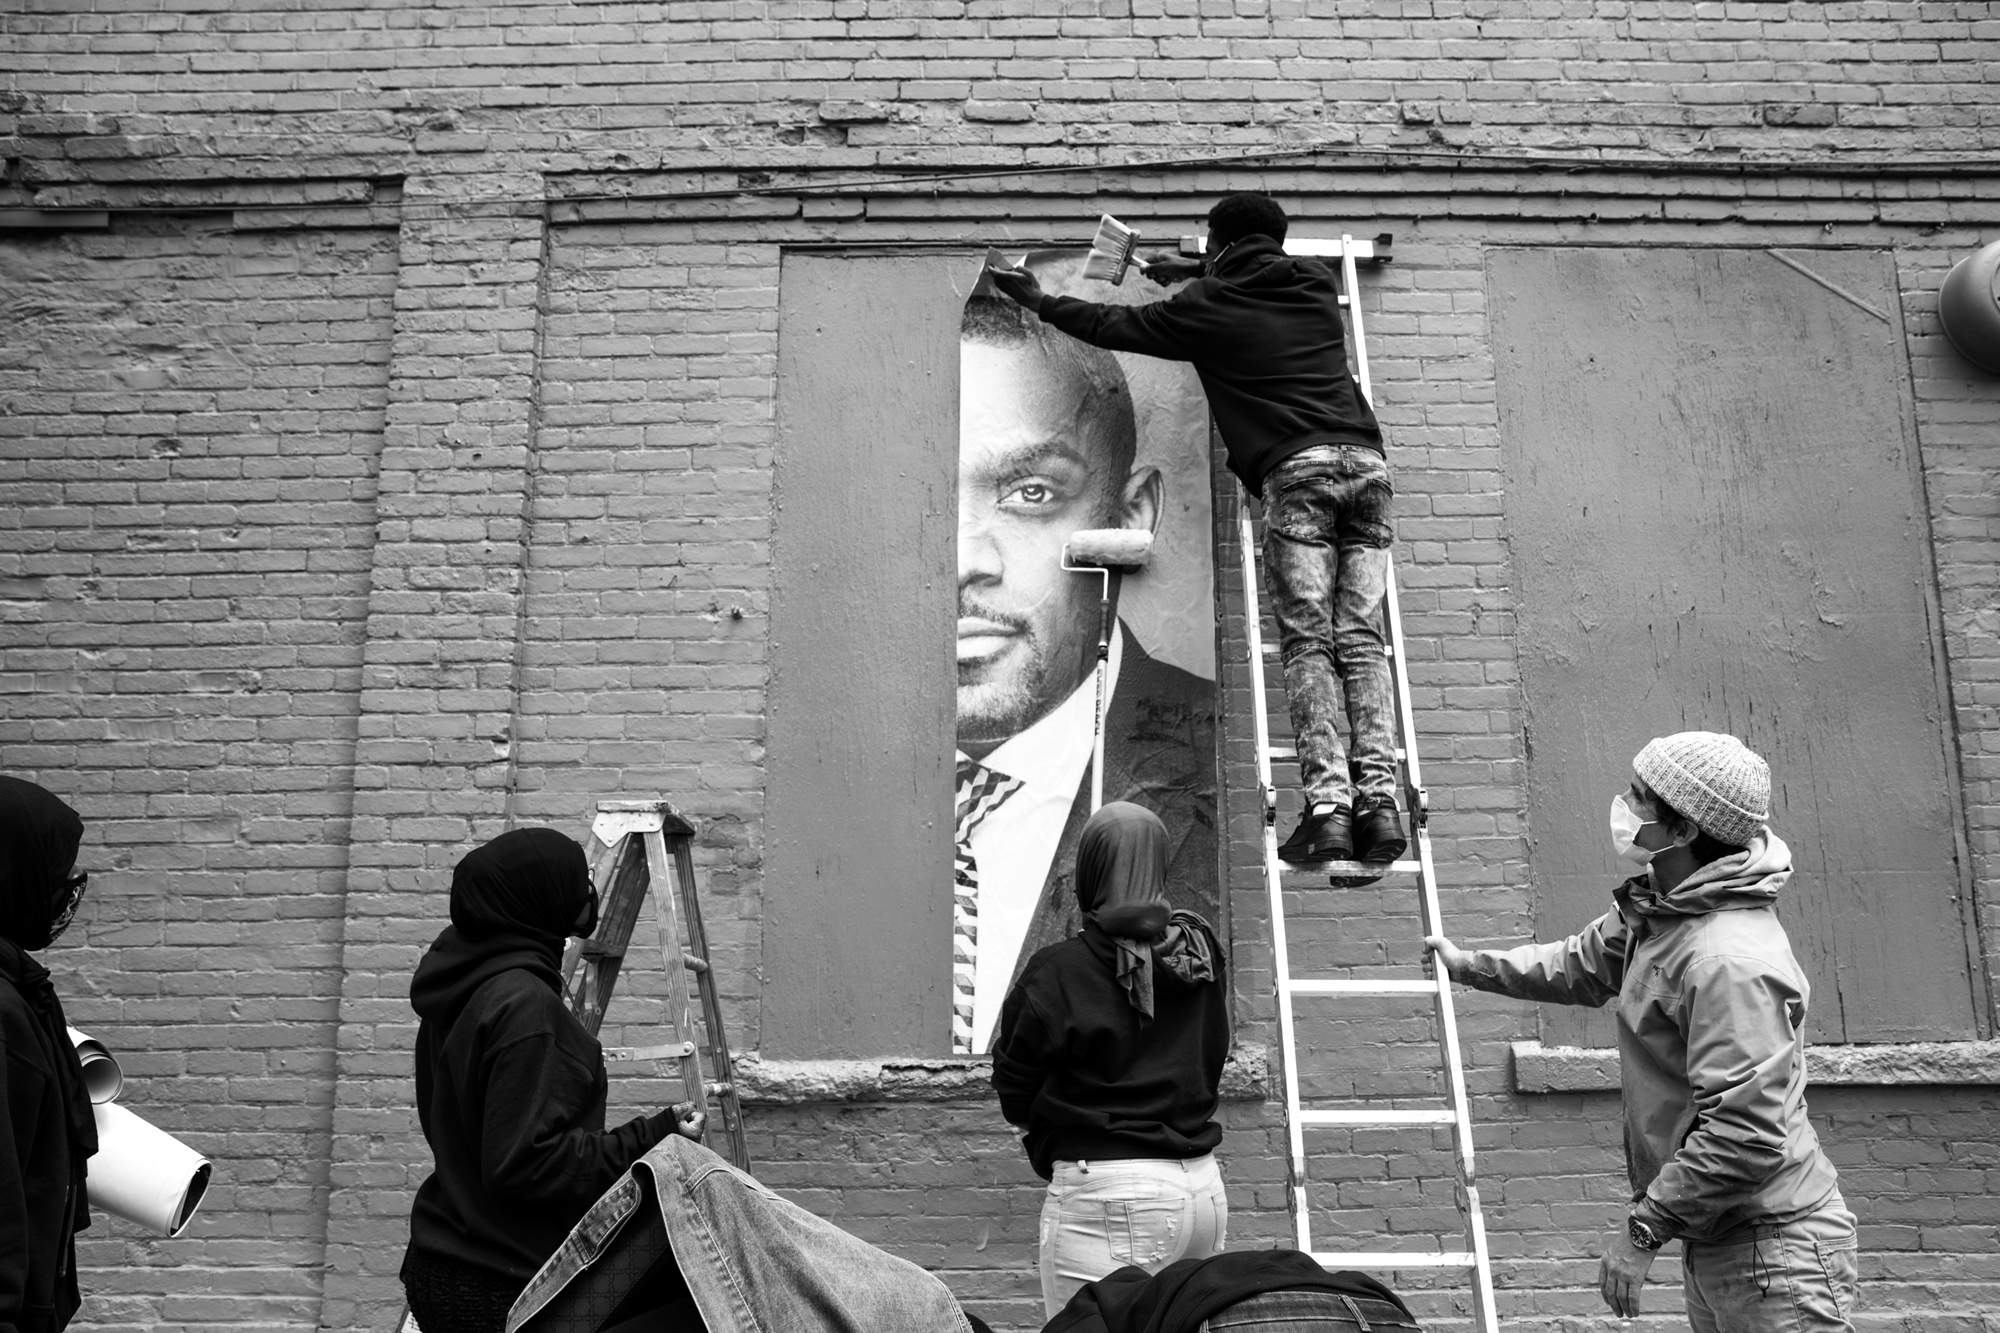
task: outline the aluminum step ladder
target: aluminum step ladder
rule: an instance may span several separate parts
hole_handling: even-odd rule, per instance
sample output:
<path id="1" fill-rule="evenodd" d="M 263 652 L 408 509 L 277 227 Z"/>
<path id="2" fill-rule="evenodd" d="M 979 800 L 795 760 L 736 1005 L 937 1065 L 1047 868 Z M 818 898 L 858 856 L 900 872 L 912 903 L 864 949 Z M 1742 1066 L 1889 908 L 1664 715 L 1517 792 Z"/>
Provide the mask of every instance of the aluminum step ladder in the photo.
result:
<path id="1" fill-rule="evenodd" d="M 1444 933 L 1428 828 L 1428 798 L 1422 782 L 1393 560 L 1389 569 L 1384 610 L 1396 705 L 1404 811 L 1414 856 L 1386 864 L 1336 862 L 1304 869 L 1279 861 L 1278 795 L 1272 772 L 1273 760 L 1297 758 L 1295 746 L 1272 743 L 1266 671 L 1281 671 L 1277 644 L 1264 641 L 1258 575 L 1261 553 L 1247 504 L 1239 521 L 1246 635 L 1254 707 L 1257 766 L 1263 809 L 1263 872 L 1269 899 L 1289 1145 L 1289 1185 L 1298 1247 L 1326 1267 L 1368 1270 L 1465 1269 L 1471 1273 L 1475 1326 L 1481 1333 L 1498 1333 L 1489 1253 L 1475 1173 L 1472 1129 L 1450 983 L 1440 967 L 1398 978 L 1316 979 L 1295 972 L 1287 937 L 1286 897 L 1303 892 L 1332 893 L 1392 876 L 1414 879 L 1424 934 Z M 1312 1237 L 1307 1141 L 1316 1128 L 1450 1127 L 1457 1175 L 1457 1201 L 1465 1227 L 1463 1249 L 1348 1251 L 1316 1247 Z M 1432 1005 L 1446 1096 L 1443 1107 L 1317 1110 L 1302 1103 L 1295 1001 L 1388 996 L 1428 997 Z M 1357 260 L 1381 260 L 1387 238 L 1372 242 L 1343 236 L 1337 246 L 1327 241 L 1290 241 L 1286 251 L 1338 259 L 1359 388 L 1373 402 L 1357 279 Z"/>
<path id="2" fill-rule="evenodd" d="M 709 1119 L 704 1142 L 744 1171 L 749 1169 L 747 1142 L 700 910 L 691 848 L 696 827 L 668 802 L 656 800 L 600 800 L 591 831 L 593 875 L 601 903 L 599 923 L 590 938 L 570 940 L 563 959 L 564 999 L 586 1030 L 595 1036 L 601 1026 L 649 887 L 660 886 L 654 902 L 658 944 L 667 977 L 666 1009 L 671 1040 L 654 1046 L 604 1048 L 605 1060 L 677 1060 L 688 1103 Z M 691 985 L 700 1005 L 701 1023 L 697 1027 Z M 714 1079 L 704 1078 L 704 1048 Z"/>
<path id="3" fill-rule="evenodd" d="M 747 1145 L 700 913 L 691 846 L 696 827 L 666 801 L 605 800 L 598 803 L 587 850 L 600 903 L 599 922 L 590 938 L 569 940 L 562 963 L 564 1001 L 593 1037 L 599 1032 L 649 885 L 674 886 L 656 898 L 657 935 L 668 982 L 666 1002 L 673 1040 L 652 1047 L 604 1047 L 604 1060 L 678 1060 L 688 1102 L 709 1118 L 703 1142 L 714 1148 L 718 1127 L 724 1136 L 723 1153 L 738 1169 L 749 1169 Z M 690 974 L 695 978 L 707 1038 L 699 1043 L 688 990 Z M 423 1333 L 407 1305 L 394 1326 L 396 1333 Z M 706 1046 L 714 1080 L 704 1080 L 701 1051 Z M 720 1117 L 711 1114 L 711 1097 L 721 1109 Z"/>

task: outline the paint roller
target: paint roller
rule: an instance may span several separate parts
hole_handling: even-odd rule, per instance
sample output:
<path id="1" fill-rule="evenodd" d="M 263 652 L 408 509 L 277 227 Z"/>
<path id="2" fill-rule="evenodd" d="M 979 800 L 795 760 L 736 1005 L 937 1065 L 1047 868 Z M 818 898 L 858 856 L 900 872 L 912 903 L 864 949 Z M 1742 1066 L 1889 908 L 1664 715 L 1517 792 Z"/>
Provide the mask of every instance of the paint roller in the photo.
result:
<path id="1" fill-rule="evenodd" d="M 1153 536 L 1150 530 L 1117 528 L 1076 531 L 1064 546 L 1060 565 L 1067 572 L 1090 573 L 1101 575 L 1100 624 L 1097 653 L 1092 766 L 1091 813 L 1095 813 L 1103 803 L 1105 696 L 1114 598 L 1114 580 L 1144 567 L 1150 556 Z"/>
<path id="2" fill-rule="evenodd" d="M 188 1146 L 114 1102 L 122 1088 L 122 1070 L 105 1044 L 72 1027 L 67 1030 L 83 1068 L 85 1085 L 92 1102 L 100 1148 L 87 1163 L 87 1195 L 90 1205 L 169 1237 L 177 1236 L 187 1225 L 205 1195 L 212 1172 L 211 1164 Z"/>

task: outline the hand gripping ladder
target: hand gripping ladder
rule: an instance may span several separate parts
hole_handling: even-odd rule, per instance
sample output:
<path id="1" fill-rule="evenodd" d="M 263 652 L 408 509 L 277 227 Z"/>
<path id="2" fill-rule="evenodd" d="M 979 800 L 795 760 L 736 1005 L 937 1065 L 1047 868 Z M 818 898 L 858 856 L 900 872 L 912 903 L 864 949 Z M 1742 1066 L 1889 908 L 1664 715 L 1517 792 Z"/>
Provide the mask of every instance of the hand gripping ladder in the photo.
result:
<path id="1" fill-rule="evenodd" d="M 1385 608 L 1397 713 L 1405 799 L 1415 857 L 1384 866 L 1347 862 L 1302 869 L 1290 869 L 1278 858 L 1277 797 L 1271 761 L 1296 757 L 1296 748 L 1271 743 L 1265 671 L 1279 663 L 1277 645 L 1264 643 L 1257 576 L 1259 550 L 1248 506 L 1244 506 L 1240 527 L 1247 646 L 1252 687 L 1258 774 L 1263 805 L 1263 869 L 1269 900 L 1289 1142 L 1289 1180 L 1298 1246 L 1325 1266 L 1368 1269 L 1469 1268 L 1478 1333 L 1498 1333 L 1487 1241 L 1476 1182 L 1471 1126 L 1450 983 L 1440 968 L 1430 967 L 1432 975 L 1377 979 L 1305 979 L 1294 974 L 1287 942 L 1286 882 L 1297 892 L 1310 879 L 1329 874 L 1335 886 L 1366 884 L 1389 874 L 1415 877 L 1424 933 L 1443 933 L 1428 828 L 1428 802 L 1421 776 L 1393 561 L 1388 575 Z M 1465 1224 L 1465 1249 L 1434 1251 L 1337 1251 L 1314 1248 L 1311 1232 L 1305 1134 L 1313 1128 L 1449 1126 L 1453 1131 L 1458 1181 L 1457 1199 Z M 1294 1004 L 1300 998 L 1405 996 L 1428 996 L 1433 1004 L 1448 1106 L 1432 1109 L 1312 1109 L 1301 1105 Z M 1382 259 L 1387 237 L 1372 243 L 1343 236 L 1339 242 L 1291 241 L 1287 252 L 1339 258 L 1343 305 L 1348 309 L 1359 388 L 1373 402 L 1356 275 L 1357 259 Z"/>
<path id="2" fill-rule="evenodd" d="M 710 1119 L 706 1140 L 739 1168 L 749 1169 L 747 1143 L 699 906 L 691 847 L 695 826 L 665 801 L 600 800 L 592 826 L 593 874 L 601 905 L 599 924 L 590 939 L 570 941 L 563 964 L 565 999 L 574 1014 L 594 1036 L 601 1026 L 649 885 L 661 886 L 654 899 L 658 939 L 667 979 L 666 1010 L 673 1040 L 655 1046 L 605 1049 L 606 1060 L 678 1060 L 687 1100 Z M 690 974 L 701 1007 L 701 1026 L 695 1026 Z M 705 1044 L 714 1081 L 704 1079 L 702 1050 Z M 711 1097 L 720 1105 L 720 1117 L 712 1113 Z M 725 1141 L 716 1143 L 718 1127 Z"/>

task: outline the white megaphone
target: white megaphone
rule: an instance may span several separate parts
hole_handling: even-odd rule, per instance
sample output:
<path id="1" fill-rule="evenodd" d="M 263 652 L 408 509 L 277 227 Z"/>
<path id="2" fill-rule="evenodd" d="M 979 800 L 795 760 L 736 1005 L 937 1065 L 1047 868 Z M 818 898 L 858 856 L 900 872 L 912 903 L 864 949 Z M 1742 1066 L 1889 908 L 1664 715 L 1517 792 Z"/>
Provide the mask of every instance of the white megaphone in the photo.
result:
<path id="1" fill-rule="evenodd" d="M 91 1205 L 171 1238 L 184 1230 L 203 1198 L 212 1173 L 212 1165 L 197 1152 L 113 1101 L 122 1087 L 122 1071 L 106 1047 L 87 1034 L 70 1027 L 69 1034 L 83 1066 L 86 1086 L 91 1098 L 100 1147 L 87 1164 L 87 1197 Z"/>

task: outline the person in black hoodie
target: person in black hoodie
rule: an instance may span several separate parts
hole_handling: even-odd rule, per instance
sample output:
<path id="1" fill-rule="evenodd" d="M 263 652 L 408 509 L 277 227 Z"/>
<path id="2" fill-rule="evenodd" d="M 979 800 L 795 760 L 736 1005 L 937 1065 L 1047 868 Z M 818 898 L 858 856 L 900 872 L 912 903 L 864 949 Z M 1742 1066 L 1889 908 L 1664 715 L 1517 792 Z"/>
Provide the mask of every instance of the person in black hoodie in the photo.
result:
<path id="1" fill-rule="evenodd" d="M 582 846 L 554 829 L 534 828 L 509 831 L 465 856 L 455 868 L 450 899 L 451 925 L 440 934 L 416 970 L 410 999 L 421 1020 L 416 1049 L 416 1089 L 420 1121 L 437 1167 L 416 1193 L 402 1275 L 412 1312 L 425 1333 L 500 1333 L 513 1300 L 593 1202 L 639 1158 L 672 1131 L 699 1138 L 699 1118 L 664 1111 L 605 1130 L 608 1082 L 599 1045 L 563 1003 L 559 968 L 566 935 L 587 935 L 596 927 L 597 903 Z"/>
<path id="2" fill-rule="evenodd" d="M 1214 1115 L 1230 1037 L 1224 963 L 1212 929 L 1197 913 L 1170 909 L 1164 891 L 1169 836 L 1157 815 L 1132 803 L 1104 805 L 1085 825 L 1077 851 L 1075 890 L 1085 923 L 1081 935 L 1041 949 L 1028 961 L 1001 1008 L 992 1077 L 1006 1120 L 1025 1129 L 1024 1144 L 1036 1173 L 1050 1182 L 1042 1213 L 1039 1266 L 1046 1313 L 1054 1316 L 1080 1286 L 1131 1263 L 1153 1271 L 1185 1256 L 1202 1257 L 1223 1249 L 1228 1207 L 1212 1151 L 1222 1137 Z"/>
<path id="3" fill-rule="evenodd" d="M 1298 1249 L 1268 1249 L 1183 1259 L 1151 1275 L 1136 1267 L 1124 1268 L 1082 1288 L 1041 1333 L 1220 1333 L 1241 1328 L 1247 1333 L 1366 1333 L 1372 1330 L 1420 1330 L 1408 1308 L 1394 1292 L 1370 1276 L 1349 1270 L 1329 1271 Z"/>
<path id="4" fill-rule="evenodd" d="M 79 816 L 61 800 L 35 783 L 0 776 L 0 1101 L 5 1103 L 0 1120 L 0 1333 L 55 1333 L 66 1326 L 80 1305 L 74 1234 L 90 1225 L 85 1188 L 87 1163 L 98 1147 L 94 1117 L 82 1070 L 48 971 L 28 954 L 48 946 L 69 926 L 88 880 L 74 869 L 84 825 Z"/>
<path id="5" fill-rule="evenodd" d="M 1192 363 L 1203 385 L 1233 472 L 1264 507 L 1266 575 L 1280 633 L 1289 708 L 1297 742 L 1307 811 L 1279 852 L 1283 860 L 1306 865 L 1349 859 L 1393 862 L 1408 847 L 1396 801 L 1395 710 L 1382 621 L 1388 573 L 1393 491 L 1380 424 L 1348 369 L 1338 283 L 1326 264 L 1285 255 L 1286 214 L 1269 196 L 1236 193 L 1210 210 L 1206 260 L 1155 255 L 1142 271 L 1158 284 L 1194 280 L 1165 301 L 1121 307 L 1046 294 L 1026 269 L 989 268 L 993 286 L 1053 327 L 1096 347 Z M 1337 726 L 1343 703 L 1351 735 L 1351 762 Z"/>

